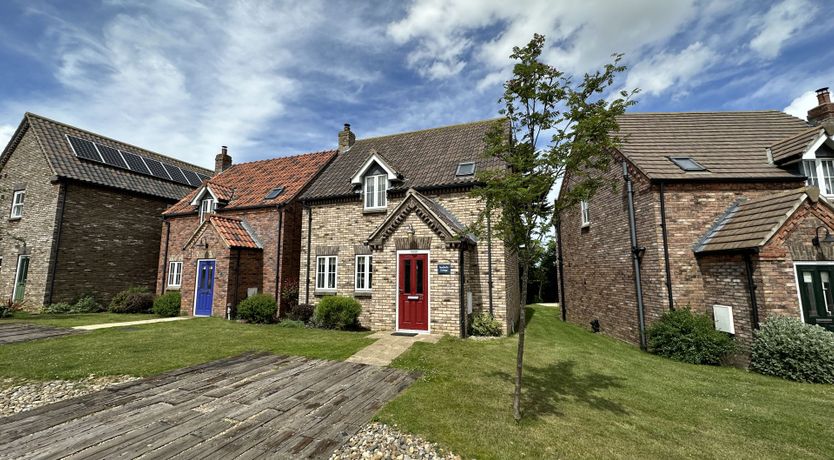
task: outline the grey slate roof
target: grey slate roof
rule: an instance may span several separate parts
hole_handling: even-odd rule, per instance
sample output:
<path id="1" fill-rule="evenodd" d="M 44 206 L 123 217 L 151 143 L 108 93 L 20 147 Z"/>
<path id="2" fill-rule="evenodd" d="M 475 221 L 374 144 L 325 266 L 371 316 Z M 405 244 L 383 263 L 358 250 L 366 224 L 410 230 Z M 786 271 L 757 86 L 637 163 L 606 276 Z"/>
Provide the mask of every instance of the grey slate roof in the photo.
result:
<path id="1" fill-rule="evenodd" d="M 375 150 L 403 178 L 389 190 L 403 191 L 413 188 L 419 190 L 471 184 L 475 182 L 475 177 L 455 177 L 456 167 L 461 162 L 475 161 L 477 172 L 486 168 L 502 167 L 500 160 L 484 158 L 484 138 L 488 130 L 500 120 L 495 119 L 365 139 L 358 139 L 350 149 L 338 155 L 301 197 L 302 200 L 310 200 L 357 196 L 350 180 Z"/>
<path id="2" fill-rule="evenodd" d="M 213 171 L 190 164 L 68 125 L 31 113 L 26 113 L 18 131 L 21 135 L 27 127 L 34 133 L 52 170 L 56 176 L 85 182 L 164 198 L 176 201 L 192 191 L 194 187 L 167 181 L 117 168 L 110 167 L 103 164 L 81 160 L 74 155 L 66 139 L 66 135 L 71 135 L 114 148 L 120 149 L 161 161 L 208 176 L 213 176 Z M 7 149 L 12 149 L 15 141 L 14 137 Z M 4 158 L 9 152 L 3 151 Z"/>
<path id="3" fill-rule="evenodd" d="M 767 148 L 779 142 L 809 130 L 809 126 L 805 121 L 778 111 L 746 111 L 740 112 L 628 113 L 618 118 L 620 129 L 619 133 L 623 140 L 620 150 L 634 165 L 651 179 L 678 180 L 718 180 L 773 179 L 802 180 L 799 176 L 768 163 Z M 669 160 L 669 157 L 691 157 L 708 170 L 699 172 L 685 172 Z"/>
<path id="4" fill-rule="evenodd" d="M 815 202 L 820 199 L 817 187 L 804 187 L 793 190 L 771 194 L 765 197 L 753 200 L 741 201 L 734 204 L 728 210 L 707 233 L 695 249 L 696 253 L 743 250 L 759 247 L 765 244 L 807 198 Z"/>

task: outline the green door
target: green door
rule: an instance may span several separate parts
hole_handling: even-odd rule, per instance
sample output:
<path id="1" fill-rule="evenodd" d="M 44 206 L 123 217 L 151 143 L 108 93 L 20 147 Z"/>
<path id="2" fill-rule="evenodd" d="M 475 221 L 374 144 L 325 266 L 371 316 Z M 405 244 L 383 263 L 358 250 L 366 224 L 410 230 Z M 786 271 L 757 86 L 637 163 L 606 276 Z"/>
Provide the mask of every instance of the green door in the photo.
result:
<path id="1" fill-rule="evenodd" d="M 797 266 L 799 282 L 800 295 L 804 319 L 806 323 L 819 325 L 834 332 L 834 287 L 832 283 L 834 279 L 834 266 Z"/>
<path id="2" fill-rule="evenodd" d="M 22 302 L 25 295 L 25 288 L 28 276 L 29 260 L 29 256 L 19 256 L 15 279 L 14 291 L 13 298 L 14 302 Z"/>

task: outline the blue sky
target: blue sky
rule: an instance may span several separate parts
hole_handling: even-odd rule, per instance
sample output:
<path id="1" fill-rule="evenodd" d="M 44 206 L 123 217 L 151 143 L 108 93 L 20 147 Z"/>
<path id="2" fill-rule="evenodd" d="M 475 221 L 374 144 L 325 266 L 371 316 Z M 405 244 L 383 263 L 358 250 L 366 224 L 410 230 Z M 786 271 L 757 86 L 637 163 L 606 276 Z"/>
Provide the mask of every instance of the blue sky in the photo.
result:
<path id="1" fill-rule="evenodd" d="M 813 89 L 834 84 L 834 29 L 831 25 L 830 3 L 823 0 L 728 1 L 722 0 L 543 1 L 529 0 L 421 0 L 389 2 L 130 0 L 0 1 L 0 141 L 4 146 L 26 110 L 209 167 L 220 145 L 228 145 L 236 162 L 332 148 L 342 124 L 349 121 L 359 138 L 495 117 L 502 81 L 509 75 L 511 46 L 525 44 L 536 31 L 549 37 L 545 60 L 565 71 L 580 74 L 606 63 L 612 53 L 622 52 L 630 68 L 618 86 L 642 89 L 635 111 L 780 109 L 801 116 L 815 104 Z"/>

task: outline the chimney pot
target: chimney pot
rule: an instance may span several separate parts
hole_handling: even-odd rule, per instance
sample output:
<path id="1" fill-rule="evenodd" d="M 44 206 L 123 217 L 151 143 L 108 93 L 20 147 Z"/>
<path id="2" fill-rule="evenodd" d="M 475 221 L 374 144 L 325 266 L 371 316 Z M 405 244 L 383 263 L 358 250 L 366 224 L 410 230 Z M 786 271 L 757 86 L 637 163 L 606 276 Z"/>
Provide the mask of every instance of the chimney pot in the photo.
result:
<path id="1" fill-rule="evenodd" d="M 820 105 L 830 103 L 830 95 L 828 86 L 817 90 L 816 91 L 819 106 Z"/>
<path id="2" fill-rule="evenodd" d="M 828 86 L 816 90 L 818 105 L 808 111 L 807 119 L 810 124 L 816 126 L 822 126 L 828 129 L 834 129 L 834 104 L 831 100 Z"/>
<path id="3" fill-rule="evenodd" d="M 349 123 L 345 123 L 344 128 L 338 135 L 338 148 L 340 154 L 348 150 L 355 142 L 356 135 L 351 131 Z"/>
<path id="4" fill-rule="evenodd" d="M 221 146 L 221 151 L 215 158 L 215 175 L 219 174 L 228 169 L 232 166 L 232 158 L 228 154 L 228 150 L 227 146 Z"/>

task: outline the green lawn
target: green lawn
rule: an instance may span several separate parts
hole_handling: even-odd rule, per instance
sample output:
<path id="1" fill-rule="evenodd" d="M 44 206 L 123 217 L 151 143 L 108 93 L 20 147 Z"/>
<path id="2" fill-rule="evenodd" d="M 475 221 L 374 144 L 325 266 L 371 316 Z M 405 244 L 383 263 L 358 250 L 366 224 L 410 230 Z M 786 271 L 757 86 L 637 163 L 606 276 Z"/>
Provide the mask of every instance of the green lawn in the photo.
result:
<path id="1" fill-rule="evenodd" d="M 380 412 L 379 419 L 439 443 L 466 458 L 682 458 L 834 458 L 834 386 L 792 383 L 735 369 L 688 365 L 648 355 L 631 346 L 559 321 L 557 309 L 534 307 L 528 333 L 525 367 L 524 421 L 517 425 L 511 417 L 511 392 L 517 339 L 507 338 L 484 342 L 446 338 L 436 345 L 419 343 L 394 363 L 395 367 L 424 371 L 424 377 Z"/>
<path id="2" fill-rule="evenodd" d="M 119 314 L 106 312 L 102 313 L 62 314 L 36 314 L 21 312 L 17 312 L 10 318 L 0 319 L 0 324 L 15 322 L 23 322 L 48 326 L 67 327 L 107 323 L 124 322 L 160 318 L 152 314 Z"/>
<path id="3" fill-rule="evenodd" d="M 344 332 L 299 328 L 285 328 L 274 325 L 256 325 L 242 324 L 217 318 L 200 318 L 184 321 L 103 329 L 76 335 L 0 346 L 0 377 L 38 379 L 77 379 L 91 375 L 117 375 L 124 374 L 145 376 L 238 354 L 248 351 L 261 351 L 326 359 L 344 359 L 374 341 L 365 337 L 368 333 Z"/>

